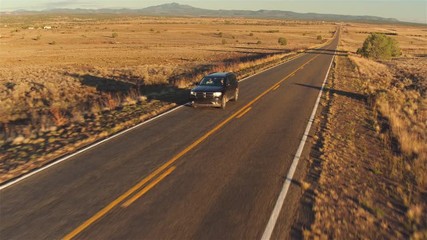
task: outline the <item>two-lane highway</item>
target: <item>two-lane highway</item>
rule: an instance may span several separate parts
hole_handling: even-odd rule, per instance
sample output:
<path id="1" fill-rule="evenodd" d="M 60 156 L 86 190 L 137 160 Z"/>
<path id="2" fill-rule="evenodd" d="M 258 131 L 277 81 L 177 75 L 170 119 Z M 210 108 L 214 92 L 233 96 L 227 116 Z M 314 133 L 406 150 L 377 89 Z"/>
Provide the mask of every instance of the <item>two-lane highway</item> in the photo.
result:
<path id="1" fill-rule="evenodd" d="M 229 102 L 226 109 L 200 108 L 183 107 L 45 170 L 2 190 L 0 194 L 0 239 L 56 239 L 60 238 L 95 239 L 260 239 L 264 231 L 283 183 L 301 139 L 332 58 L 331 51 L 316 51 L 302 56 L 249 78 L 240 83 L 240 97 L 238 102 Z M 335 50 L 338 40 L 337 36 L 325 49 Z"/>

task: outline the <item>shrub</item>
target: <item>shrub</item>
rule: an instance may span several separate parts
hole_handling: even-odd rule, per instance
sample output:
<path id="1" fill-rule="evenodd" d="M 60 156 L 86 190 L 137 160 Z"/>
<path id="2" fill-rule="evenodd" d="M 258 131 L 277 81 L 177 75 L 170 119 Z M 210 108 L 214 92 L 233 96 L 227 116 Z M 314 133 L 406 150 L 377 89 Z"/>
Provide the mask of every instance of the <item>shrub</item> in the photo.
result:
<path id="1" fill-rule="evenodd" d="M 397 57 L 401 54 L 400 49 L 396 40 L 383 34 L 379 33 L 371 33 L 365 40 L 363 44 L 362 48 L 358 49 L 357 53 L 365 57 L 379 60 L 390 59 L 393 57 Z"/>
<path id="2" fill-rule="evenodd" d="M 255 35 L 251 32 L 250 34 L 249 32 L 249 36 L 253 36 Z"/>
<path id="3" fill-rule="evenodd" d="M 222 39 L 222 44 L 226 44 L 228 42 L 224 39 Z"/>
<path id="4" fill-rule="evenodd" d="M 116 97 L 114 97 L 111 93 L 107 93 L 109 94 L 106 94 L 103 100 L 104 110 L 113 110 L 117 108 L 120 104 L 120 100 L 118 96 Z"/>
<path id="5" fill-rule="evenodd" d="M 52 119 L 56 126 L 60 126 L 65 124 L 68 121 L 66 116 L 63 110 L 58 107 L 51 107 L 50 110 L 50 112 Z"/>
<path id="6" fill-rule="evenodd" d="M 263 43 L 259 40 L 258 40 L 256 44 L 258 44 L 258 45 Z"/>
<path id="7" fill-rule="evenodd" d="M 317 38 L 317 40 L 322 40 L 323 39 L 321 35 L 318 35 Z"/>
<path id="8" fill-rule="evenodd" d="M 112 34 L 112 38 L 114 38 L 118 37 L 118 33 L 114 32 Z"/>
<path id="9" fill-rule="evenodd" d="M 278 40 L 278 42 L 279 44 L 284 46 L 287 45 L 287 39 L 283 37 L 280 37 Z"/>

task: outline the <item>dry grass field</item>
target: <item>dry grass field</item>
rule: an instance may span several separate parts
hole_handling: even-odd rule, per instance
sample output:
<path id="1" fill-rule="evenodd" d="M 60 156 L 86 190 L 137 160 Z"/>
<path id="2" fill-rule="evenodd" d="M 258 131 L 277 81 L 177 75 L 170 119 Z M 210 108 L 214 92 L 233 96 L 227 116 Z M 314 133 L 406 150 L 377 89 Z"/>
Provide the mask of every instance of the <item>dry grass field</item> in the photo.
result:
<path id="1" fill-rule="evenodd" d="M 399 43 L 402 52 L 402 56 L 389 61 L 378 62 L 353 55 L 350 59 L 365 80 L 363 86 L 365 88 L 366 94 L 370 96 L 371 103 L 380 116 L 386 119 L 389 129 L 389 133 L 386 140 L 393 144 L 397 144 L 395 149 L 414 159 L 414 166 L 413 170 L 416 176 L 418 183 L 422 188 L 427 189 L 427 142 L 427 30 L 421 27 L 395 26 L 374 27 L 368 28 L 365 26 L 356 26 L 352 27 L 347 27 L 343 34 L 341 48 L 348 50 L 353 50 L 356 44 L 348 44 L 352 41 L 355 41 L 356 35 L 360 32 L 361 28 L 368 29 L 379 32 L 392 32 L 394 37 Z M 360 47 L 366 35 L 360 39 L 359 45 Z"/>
<path id="2" fill-rule="evenodd" d="M 161 109 L 165 110 L 186 101 L 188 88 L 204 74 L 213 71 L 236 71 L 241 76 L 251 73 L 260 66 L 272 65 L 292 56 L 298 51 L 323 43 L 332 37 L 337 25 L 332 23 L 245 19 L 181 18 L 98 15 L 75 15 L 71 16 L 49 15 L 1 15 L 0 39 L 0 182 L 61 155 L 141 121 Z M 280 45 L 277 40 L 281 37 L 287 38 L 287 45 Z M 20 169 L 23 165 L 31 167 Z"/>
<path id="3" fill-rule="evenodd" d="M 313 183 L 312 194 L 315 194 L 314 213 L 314 221 L 309 230 L 302 231 L 306 238 L 371 239 L 427 239 L 427 80 L 427 31 L 423 27 L 374 25 L 364 24 L 346 24 L 341 35 L 340 50 L 347 53 L 337 57 L 324 101 L 325 109 L 325 117 L 319 120 L 324 127 L 316 138 L 319 156 L 314 156 L 312 161 L 321 167 L 319 180 Z M 355 54 L 370 32 L 393 33 L 389 36 L 398 39 L 402 52 L 402 56 L 389 61 L 376 61 L 363 58 Z"/>
<path id="4" fill-rule="evenodd" d="M 370 33 L 384 33 L 396 39 L 399 43 L 401 49 L 403 49 L 403 57 L 427 57 L 427 30 L 423 26 L 401 25 L 376 25 L 372 24 L 350 23 L 348 24 L 343 24 L 341 44 L 342 42 L 341 50 L 352 52 L 356 52 L 368 35 Z"/>

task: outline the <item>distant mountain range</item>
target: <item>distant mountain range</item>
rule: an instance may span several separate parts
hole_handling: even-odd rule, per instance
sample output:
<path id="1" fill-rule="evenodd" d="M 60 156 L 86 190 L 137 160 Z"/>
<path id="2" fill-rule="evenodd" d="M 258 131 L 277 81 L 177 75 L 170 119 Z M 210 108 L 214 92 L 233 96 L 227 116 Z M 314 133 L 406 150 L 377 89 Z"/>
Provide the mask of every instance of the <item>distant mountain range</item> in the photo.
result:
<path id="1" fill-rule="evenodd" d="M 87 13 L 94 14 L 126 14 L 152 16 L 178 16 L 201 17 L 239 17 L 252 18 L 275 19 L 300 20 L 336 21 L 376 22 L 391 22 L 395 23 L 400 21 L 393 18 L 387 18 L 372 16 L 356 16 L 332 14 L 304 13 L 298 13 L 290 11 L 272 10 L 260 10 L 256 11 L 246 10 L 212 10 L 193 7 L 188 5 L 184 5 L 176 3 L 169 3 L 156 6 L 153 6 L 141 9 L 59 9 L 53 9 L 41 11 L 29 11 L 21 10 L 8 13 L 11 14 L 20 14 L 43 13 L 54 13 L 83 14 Z"/>

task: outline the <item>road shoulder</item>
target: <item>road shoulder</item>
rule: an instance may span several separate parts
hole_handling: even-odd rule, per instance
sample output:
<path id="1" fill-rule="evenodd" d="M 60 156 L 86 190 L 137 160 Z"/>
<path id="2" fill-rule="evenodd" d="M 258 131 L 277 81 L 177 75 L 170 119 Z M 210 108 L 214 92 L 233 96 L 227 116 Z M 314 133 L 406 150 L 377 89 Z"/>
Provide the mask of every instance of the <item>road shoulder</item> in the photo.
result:
<path id="1" fill-rule="evenodd" d="M 338 56 L 335 61 L 335 66 L 330 77 L 322 102 L 322 113 L 316 120 L 319 124 L 319 128 L 314 139 L 314 144 L 310 154 L 309 168 L 304 180 L 301 184 L 304 193 L 300 201 L 291 233 L 291 238 L 334 238 L 338 239 L 359 238 L 378 239 L 401 238 L 408 238 L 417 232 L 416 218 L 409 216 L 410 209 L 415 207 L 411 204 L 421 197 L 412 193 L 411 189 L 407 189 L 407 182 L 403 182 L 393 176 L 391 163 L 399 162 L 400 156 L 396 155 L 378 133 L 377 122 L 377 116 L 369 103 L 368 97 L 364 92 L 365 84 L 357 68 L 347 56 Z"/>

